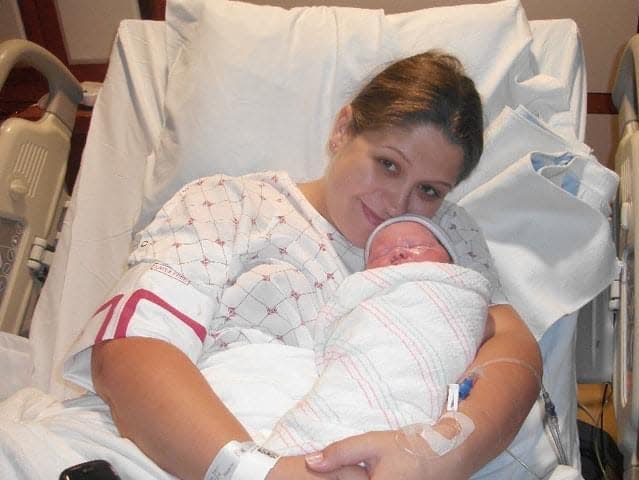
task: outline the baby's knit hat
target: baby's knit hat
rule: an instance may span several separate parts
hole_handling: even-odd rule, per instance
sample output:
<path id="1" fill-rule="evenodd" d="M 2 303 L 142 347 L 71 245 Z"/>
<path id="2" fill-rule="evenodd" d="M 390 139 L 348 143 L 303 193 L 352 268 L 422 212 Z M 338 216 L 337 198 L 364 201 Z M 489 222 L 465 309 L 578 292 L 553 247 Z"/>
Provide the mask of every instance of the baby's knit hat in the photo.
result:
<path id="1" fill-rule="evenodd" d="M 371 244 L 375 236 L 384 228 L 392 224 L 405 221 L 409 221 L 421 224 L 431 231 L 444 247 L 451 258 L 453 264 L 458 264 L 458 256 L 453 247 L 451 241 L 443 229 L 431 219 L 423 216 L 412 214 L 405 214 L 395 217 L 389 218 L 377 226 L 368 238 L 365 248 L 365 262 L 367 262 Z"/>

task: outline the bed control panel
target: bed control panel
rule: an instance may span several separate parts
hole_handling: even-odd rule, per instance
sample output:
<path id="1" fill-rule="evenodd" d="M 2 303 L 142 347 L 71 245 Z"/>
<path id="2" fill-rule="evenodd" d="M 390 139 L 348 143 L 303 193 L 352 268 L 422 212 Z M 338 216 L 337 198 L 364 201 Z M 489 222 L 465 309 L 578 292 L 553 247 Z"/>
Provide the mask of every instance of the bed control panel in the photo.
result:
<path id="1" fill-rule="evenodd" d="M 1 305 L 7 287 L 12 269 L 15 263 L 18 248 L 21 242 L 24 231 L 24 225 L 21 221 L 4 218 L 0 218 L 0 303 Z"/>
<path id="2" fill-rule="evenodd" d="M 64 182 L 70 142 L 70 131 L 51 114 L 45 113 L 42 119 L 36 122 L 15 118 L 7 119 L 0 127 L 0 254 L 1 258 L 0 283 L 0 330 L 18 334 L 27 334 L 29 318 L 42 282 L 42 276 L 34 275 L 32 256 L 33 246 L 39 241 L 47 249 L 55 244 L 56 229 L 66 197 L 64 190 Z"/>
<path id="3" fill-rule="evenodd" d="M 0 43 L 0 90 L 10 71 L 16 64 L 22 64 L 35 68 L 47 78 L 49 86 L 49 95 L 42 118 L 35 122 L 15 117 L 4 121 L 0 127 L 0 330 L 12 333 L 28 334 L 28 322 L 43 280 L 39 260 L 55 243 L 58 224 L 66 198 L 64 183 L 72 129 L 78 102 L 83 98 L 81 86 L 64 65 L 54 55 L 30 41 L 15 39 Z M 35 268 L 33 257 L 34 245 L 37 256 Z"/>

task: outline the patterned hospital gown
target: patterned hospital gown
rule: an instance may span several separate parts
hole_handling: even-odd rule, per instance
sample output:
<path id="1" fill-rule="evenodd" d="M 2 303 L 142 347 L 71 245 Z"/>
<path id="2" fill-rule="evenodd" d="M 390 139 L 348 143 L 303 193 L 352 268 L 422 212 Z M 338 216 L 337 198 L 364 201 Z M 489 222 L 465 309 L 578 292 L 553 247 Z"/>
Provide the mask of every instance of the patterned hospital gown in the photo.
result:
<path id="1" fill-rule="evenodd" d="M 306 322 L 313 318 L 314 309 L 331 298 L 342 281 L 350 274 L 363 268 L 363 251 L 353 246 L 313 208 L 287 174 L 283 172 L 265 172 L 239 177 L 217 175 L 200 179 L 185 186 L 160 210 L 153 221 L 139 235 L 137 246 L 129 258 L 130 268 L 119 281 L 110 295 L 98 309 L 74 347 L 73 354 L 65 366 L 65 377 L 93 391 L 90 373 L 90 347 L 101 340 L 134 336 L 152 337 L 167 341 L 181 350 L 196 364 L 204 357 L 226 348 L 232 343 L 275 341 L 312 348 L 312 330 Z M 479 228 L 464 210 L 446 201 L 434 218 L 451 238 L 460 259 L 459 264 L 476 270 L 490 281 L 492 288 L 491 303 L 505 302 L 489 252 Z M 306 275 L 305 287 L 290 286 L 288 308 L 254 296 L 250 285 L 258 281 L 269 282 L 268 273 L 249 282 L 237 281 L 244 275 L 250 275 L 256 265 L 270 265 L 273 269 L 287 264 Z M 269 336 L 255 326 L 259 319 L 275 316 L 281 320 L 281 330 Z M 291 317 L 290 305 L 294 305 L 300 315 Z M 250 320 L 251 325 L 242 325 L 242 319 Z"/>

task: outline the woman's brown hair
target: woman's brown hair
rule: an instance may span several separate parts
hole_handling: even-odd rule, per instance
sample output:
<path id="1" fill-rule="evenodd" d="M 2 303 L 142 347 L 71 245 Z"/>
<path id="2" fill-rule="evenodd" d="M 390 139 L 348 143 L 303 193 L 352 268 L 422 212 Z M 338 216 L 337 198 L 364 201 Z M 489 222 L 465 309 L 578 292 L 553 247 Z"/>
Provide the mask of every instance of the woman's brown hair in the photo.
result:
<path id="1" fill-rule="evenodd" d="M 429 51 L 396 61 L 374 77 L 359 93 L 351 103 L 352 115 L 351 130 L 355 135 L 368 131 L 396 127 L 407 128 L 420 124 L 438 126 L 453 144 L 460 146 L 464 152 L 463 167 L 457 180 L 460 181 L 467 177 L 477 165 L 483 149 L 483 117 L 481 100 L 474 83 L 465 73 L 462 64 L 456 57 L 437 51 Z"/>

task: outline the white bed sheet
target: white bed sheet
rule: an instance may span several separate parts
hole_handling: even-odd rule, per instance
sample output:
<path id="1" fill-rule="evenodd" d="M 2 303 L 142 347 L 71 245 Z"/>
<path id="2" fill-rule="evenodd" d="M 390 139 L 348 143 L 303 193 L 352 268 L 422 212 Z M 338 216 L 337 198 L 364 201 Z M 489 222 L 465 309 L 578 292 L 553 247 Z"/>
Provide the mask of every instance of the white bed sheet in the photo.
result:
<path id="1" fill-rule="evenodd" d="M 123 21 L 112 52 L 107 78 L 94 108 L 90 129 L 70 207 L 66 215 L 57 251 L 43 293 L 34 313 L 31 336 L 34 353 L 35 385 L 62 398 L 74 396 L 78 391 L 61 377 L 62 364 L 71 344 L 104 296 L 125 269 L 133 228 L 142 202 L 142 185 L 146 165 L 144 160 L 151 150 L 163 123 L 162 110 L 166 80 L 166 58 L 164 54 L 164 26 L 163 22 Z"/>
<path id="2" fill-rule="evenodd" d="M 141 207 L 145 162 L 138 161 L 149 155 L 163 125 L 163 104 L 167 73 L 164 24 L 160 22 L 124 21 L 120 27 L 104 88 L 96 105 L 80 172 L 50 274 L 34 316 L 30 343 L 34 353 L 35 374 L 32 384 L 60 398 L 74 397 L 79 391 L 61 379 L 62 363 L 72 342 L 96 307 L 125 268 L 132 232 Z M 548 72 L 563 79 L 572 92 L 570 109 L 552 116 L 551 124 L 568 136 L 583 140 L 585 121 L 585 76 L 578 36 L 565 34 L 575 29 L 574 22 L 567 20 L 530 22 L 535 38 L 533 50 Z M 575 466 L 579 465 L 575 419 L 576 405 L 574 358 L 576 313 L 556 323 L 541 340 L 546 368 L 545 381 L 562 419 L 562 429 L 569 455 Z M 519 437 L 515 453 L 529 451 L 542 445 L 525 427 Z M 554 459 L 551 455 L 540 455 L 536 471 L 547 472 Z M 576 469 L 555 469 L 556 478 L 580 478 Z M 538 407 L 529 416 L 528 424 L 539 422 L 541 412 Z M 521 471 L 515 470 L 512 476 L 522 478 Z"/>

